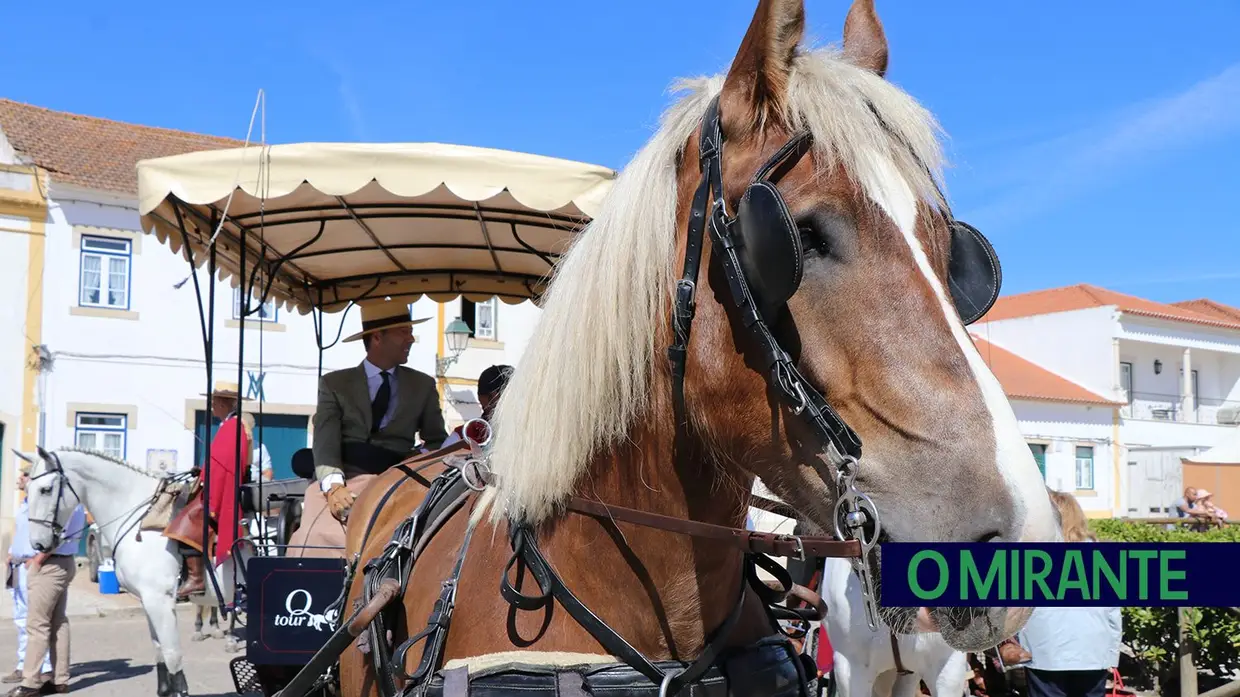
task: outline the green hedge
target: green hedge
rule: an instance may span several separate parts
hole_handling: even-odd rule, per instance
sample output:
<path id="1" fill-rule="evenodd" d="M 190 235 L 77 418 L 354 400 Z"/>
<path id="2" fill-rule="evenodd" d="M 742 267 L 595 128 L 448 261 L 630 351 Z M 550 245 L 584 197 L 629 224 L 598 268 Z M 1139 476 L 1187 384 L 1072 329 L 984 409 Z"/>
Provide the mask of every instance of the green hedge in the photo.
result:
<path id="1" fill-rule="evenodd" d="M 1178 626 L 1176 608 L 1123 608 L 1123 639 L 1136 655 L 1139 669 L 1148 677 L 1160 676 L 1164 681 L 1177 671 Z M 1190 633 L 1195 643 L 1194 662 L 1200 672 L 1209 678 L 1224 679 L 1240 669 L 1240 617 L 1225 608 L 1193 608 L 1189 611 Z M 1114 520 L 1092 520 L 1090 526 L 1101 541 L 1124 542 L 1240 542 L 1240 526 L 1230 526 L 1197 533 L 1180 526 L 1170 530 L 1164 525 Z M 1219 578 L 1218 583 L 1237 583 L 1236 579 Z"/>

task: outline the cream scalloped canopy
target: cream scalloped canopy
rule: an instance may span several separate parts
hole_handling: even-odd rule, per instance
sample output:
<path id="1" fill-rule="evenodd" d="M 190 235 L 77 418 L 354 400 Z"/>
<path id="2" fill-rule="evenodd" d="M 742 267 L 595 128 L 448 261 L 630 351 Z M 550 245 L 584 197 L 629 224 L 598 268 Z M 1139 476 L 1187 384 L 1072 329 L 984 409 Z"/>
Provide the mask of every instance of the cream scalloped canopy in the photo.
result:
<path id="1" fill-rule="evenodd" d="M 143 229 L 179 253 L 188 247 L 196 267 L 208 262 L 207 244 L 223 218 L 224 222 L 215 244 L 218 273 L 235 287 L 242 284 L 242 255 L 246 284 L 259 264 L 257 288 L 271 277 L 271 298 L 304 314 L 317 307 L 326 312 L 338 312 L 351 302 L 398 296 L 412 302 L 424 295 L 441 302 L 461 296 L 478 301 L 495 296 L 510 304 L 541 297 L 555 262 L 605 198 L 617 173 L 605 167 L 529 154 L 467 146 L 436 144 L 302 143 L 205 151 L 138 162 L 139 206 Z"/>

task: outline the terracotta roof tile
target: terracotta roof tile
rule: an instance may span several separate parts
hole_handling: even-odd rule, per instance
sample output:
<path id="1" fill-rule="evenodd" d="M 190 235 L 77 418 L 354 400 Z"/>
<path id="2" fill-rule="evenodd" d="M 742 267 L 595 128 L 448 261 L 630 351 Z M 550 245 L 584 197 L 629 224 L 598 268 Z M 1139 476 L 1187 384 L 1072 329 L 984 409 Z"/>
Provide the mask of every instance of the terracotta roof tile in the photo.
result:
<path id="1" fill-rule="evenodd" d="M 1115 306 L 1124 313 L 1231 329 L 1240 329 L 1240 315 L 1234 316 L 1221 313 L 1216 309 L 1207 312 L 1192 303 L 1213 301 L 1193 301 L 1189 303 L 1165 304 L 1085 284 L 1070 286 L 1030 292 L 1000 297 L 990 311 L 978 321 L 984 322 L 1041 315 L 1096 307 Z M 1240 311 L 1226 306 L 1218 305 L 1234 312 Z"/>
<path id="2" fill-rule="evenodd" d="M 1240 308 L 1230 306 L 1203 298 L 1192 300 L 1169 303 L 1173 306 L 1214 317 L 1221 320 L 1240 322 Z"/>
<path id="3" fill-rule="evenodd" d="M 243 141 L 133 124 L 57 111 L 0 98 L 0 128 L 11 145 L 22 155 L 50 172 L 54 180 L 91 189 L 131 195 L 137 194 L 136 163 L 144 159 L 205 150 L 242 147 Z"/>
<path id="4" fill-rule="evenodd" d="M 1007 350 L 990 343 L 976 336 L 971 336 L 982 357 L 995 375 L 1009 399 L 1017 399 L 1114 406 L 1121 404 L 1087 389 L 1029 361 Z"/>

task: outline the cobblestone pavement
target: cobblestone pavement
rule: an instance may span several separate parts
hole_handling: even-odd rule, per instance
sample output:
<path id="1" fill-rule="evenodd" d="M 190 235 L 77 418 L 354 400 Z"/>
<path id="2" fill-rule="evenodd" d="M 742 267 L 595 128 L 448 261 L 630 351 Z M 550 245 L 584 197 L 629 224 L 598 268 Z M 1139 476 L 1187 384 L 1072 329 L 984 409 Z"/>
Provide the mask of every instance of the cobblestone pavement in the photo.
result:
<path id="1" fill-rule="evenodd" d="M 71 616 L 71 694 L 87 697 L 154 697 L 156 688 L 154 652 L 144 614 L 118 613 L 111 616 Z M 199 642 L 192 642 L 194 616 L 190 608 L 181 608 L 178 614 L 182 649 L 185 656 L 185 670 L 191 693 L 194 697 L 209 697 L 235 694 L 228 664 L 233 657 L 244 653 L 229 654 L 224 651 L 224 639 L 212 638 Z M 8 675 L 16 661 L 16 629 L 11 620 L 4 620 L 0 627 L 0 674 Z M 1 694 L 7 694 L 14 685 L 4 685 Z"/>

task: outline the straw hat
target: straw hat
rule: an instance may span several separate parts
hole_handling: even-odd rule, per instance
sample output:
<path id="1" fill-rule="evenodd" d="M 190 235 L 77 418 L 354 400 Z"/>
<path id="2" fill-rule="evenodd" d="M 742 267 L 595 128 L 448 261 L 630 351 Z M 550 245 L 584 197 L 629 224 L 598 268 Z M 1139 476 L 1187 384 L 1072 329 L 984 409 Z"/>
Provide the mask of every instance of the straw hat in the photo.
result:
<path id="1" fill-rule="evenodd" d="M 393 327 L 404 326 L 411 326 L 428 321 L 431 318 L 412 319 L 410 315 L 410 307 L 405 303 L 389 299 L 371 304 L 361 305 L 362 331 L 342 340 L 347 343 L 359 340 L 365 335 Z"/>
<path id="2" fill-rule="evenodd" d="M 1209 498 L 1214 494 L 1205 489 L 1199 488 L 1197 491 L 1197 500 L 1203 500 Z"/>
<path id="3" fill-rule="evenodd" d="M 242 397 L 240 393 L 238 383 L 226 381 L 216 381 L 212 396 L 205 393 L 200 394 L 205 397 L 208 396 L 237 399 L 244 401 L 252 401 L 251 399 Z"/>

